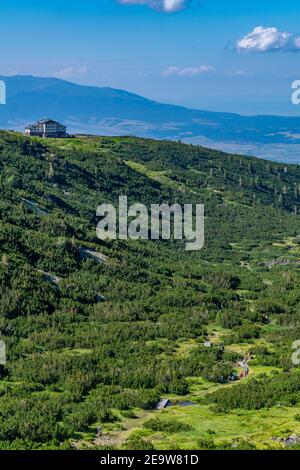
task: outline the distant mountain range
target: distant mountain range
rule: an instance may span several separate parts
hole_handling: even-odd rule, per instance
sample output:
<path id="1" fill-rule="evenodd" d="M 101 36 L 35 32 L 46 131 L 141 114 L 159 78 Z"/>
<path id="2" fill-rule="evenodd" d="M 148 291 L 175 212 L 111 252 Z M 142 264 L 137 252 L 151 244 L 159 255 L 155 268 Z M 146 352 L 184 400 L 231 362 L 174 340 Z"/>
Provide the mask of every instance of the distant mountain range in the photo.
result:
<path id="1" fill-rule="evenodd" d="M 300 164 L 300 117 L 262 116 L 245 116 L 229 113 L 221 113 L 190 109 L 179 106 L 162 104 L 123 90 L 80 85 L 55 78 L 43 78 L 28 76 L 0 77 L 7 84 L 7 105 L 0 105 L 0 128 L 21 130 L 26 124 L 47 116 L 60 121 L 68 126 L 69 132 L 105 135 L 134 135 L 159 139 L 180 140 L 226 151 L 258 156 L 274 160 Z"/>

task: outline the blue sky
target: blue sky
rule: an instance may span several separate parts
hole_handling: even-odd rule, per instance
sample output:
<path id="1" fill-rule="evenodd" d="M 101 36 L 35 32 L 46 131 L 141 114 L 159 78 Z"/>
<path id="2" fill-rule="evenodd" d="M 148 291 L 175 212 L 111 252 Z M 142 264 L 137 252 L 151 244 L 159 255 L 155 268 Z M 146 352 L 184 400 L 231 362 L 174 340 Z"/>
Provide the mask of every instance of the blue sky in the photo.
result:
<path id="1" fill-rule="evenodd" d="M 36 0 L 2 0 L 0 4 L 0 39 L 2 44 L 0 74 L 29 74 L 41 76 L 55 76 L 79 83 L 122 88 L 157 100 L 199 108 L 252 114 L 256 113 L 299 114 L 300 109 L 290 104 L 291 82 L 300 78 L 300 11 L 299 0 L 253 0 L 249 2 L 234 0 L 54 0 L 47 2 Z"/>

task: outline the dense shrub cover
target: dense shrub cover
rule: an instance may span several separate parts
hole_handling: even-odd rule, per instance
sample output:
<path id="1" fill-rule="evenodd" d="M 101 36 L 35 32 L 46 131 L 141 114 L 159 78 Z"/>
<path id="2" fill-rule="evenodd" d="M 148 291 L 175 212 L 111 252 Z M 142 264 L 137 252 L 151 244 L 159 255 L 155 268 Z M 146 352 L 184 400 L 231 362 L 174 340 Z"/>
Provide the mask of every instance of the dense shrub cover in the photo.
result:
<path id="1" fill-rule="evenodd" d="M 97 426 L 107 423 L 118 423 L 122 411 L 132 417 L 135 409 L 152 410 L 160 397 L 169 394 L 183 396 L 189 392 L 189 377 L 201 377 L 216 384 L 226 384 L 236 365 L 239 355 L 227 349 L 228 345 L 253 342 L 253 358 L 257 364 L 281 367 L 283 372 L 271 378 L 264 377 L 210 394 L 208 402 L 220 410 L 261 408 L 279 403 L 291 404 L 298 402 L 300 386 L 299 375 L 291 371 L 290 340 L 299 338 L 298 308 L 300 297 L 297 251 L 288 250 L 289 264 L 267 264 L 286 257 L 283 240 L 290 237 L 297 246 L 300 169 L 181 144 L 129 138 L 76 138 L 59 142 L 25 138 L 17 134 L 1 132 L 0 137 L 0 334 L 7 347 L 7 364 L 1 367 L 0 394 L 0 448 L 68 448 L 70 442 L 81 439 L 86 432 L 95 438 Z M 167 241 L 130 241 L 100 242 L 96 237 L 96 206 L 103 202 L 117 203 L 119 195 L 124 194 L 133 202 L 154 203 L 204 203 L 206 215 L 206 238 L 204 250 L 193 253 L 185 252 L 183 242 Z M 178 432 L 191 430 L 182 423 L 152 419 L 145 424 L 147 429 Z M 97 263 L 93 258 L 82 258 L 82 246 L 108 255 L 107 263 Z M 213 326 L 226 330 L 226 334 L 208 348 L 203 345 Z M 127 448 L 150 449 L 152 445 L 147 438 L 133 436 L 126 444 Z M 200 440 L 199 448 L 214 448 L 213 440 Z M 254 345 L 260 338 L 272 344 L 274 349 Z M 181 345 L 192 341 L 194 346 L 188 353 L 181 352 Z"/>

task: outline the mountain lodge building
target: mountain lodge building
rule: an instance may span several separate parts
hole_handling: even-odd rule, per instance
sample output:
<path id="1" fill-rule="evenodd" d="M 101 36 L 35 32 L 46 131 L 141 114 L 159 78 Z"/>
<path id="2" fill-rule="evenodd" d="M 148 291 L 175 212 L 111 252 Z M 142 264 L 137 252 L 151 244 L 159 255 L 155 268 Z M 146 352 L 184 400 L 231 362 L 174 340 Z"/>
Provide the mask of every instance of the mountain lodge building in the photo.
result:
<path id="1" fill-rule="evenodd" d="M 24 130 L 24 135 L 29 136 L 34 136 L 46 138 L 62 138 L 67 137 L 66 128 L 65 126 L 51 119 L 44 119 L 28 126 Z"/>

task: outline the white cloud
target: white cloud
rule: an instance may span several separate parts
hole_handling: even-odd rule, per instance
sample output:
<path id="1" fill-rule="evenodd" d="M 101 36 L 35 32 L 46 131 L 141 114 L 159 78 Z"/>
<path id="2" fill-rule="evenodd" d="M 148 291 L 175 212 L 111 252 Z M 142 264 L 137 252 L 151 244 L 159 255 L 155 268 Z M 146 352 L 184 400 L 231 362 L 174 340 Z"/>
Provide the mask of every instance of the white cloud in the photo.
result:
<path id="1" fill-rule="evenodd" d="M 296 49 L 300 49 L 300 37 L 296 37 L 294 40 L 294 45 Z"/>
<path id="2" fill-rule="evenodd" d="M 191 1 L 192 0 L 117 0 L 118 2 L 119 3 L 127 5 L 145 5 L 149 7 L 159 11 L 163 11 L 167 13 L 172 13 L 176 11 L 180 10 L 186 7 Z"/>
<path id="3" fill-rule="evenodd" d="M 175 66 L 170 66 L 165 70 L 162 73 L 163 76 L 168 76 L 175 75 L 181 77 L 194 77 L 205 73 L 214 72 L 216 71 L 215 67 L 206 65 L 202 65 L 198 67 L 188 67 L 182 68 Z"/>
<path id="4" fill-rule="evenodd" d="M 248 51 L 249 52 L 259 52 L 282 51 L 295 51 L 300 50 L 300 37 L 286 31 L 282 32 L 275 27 L 269 27 L 257 26 L 252 31 L 242 38 L 236 43 L 236 48 L 238 52 Z"/>
<path id="5" fill-rule="evenodd" d="M 238 76 L 243 76 L 247 75 L 247 72 L 245 70 L 241 69 L 237 70 L 233 73 Z"/>
<path id="6" fill-rule="evenodd" d="M 84 75 L 87 73 L 88 73 L 88 67 L 86 66 L 78 67 L 70 66 L 57 71 L 52 75 L 62 78 L 70 78 L 79 76 Z"/>

